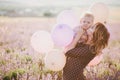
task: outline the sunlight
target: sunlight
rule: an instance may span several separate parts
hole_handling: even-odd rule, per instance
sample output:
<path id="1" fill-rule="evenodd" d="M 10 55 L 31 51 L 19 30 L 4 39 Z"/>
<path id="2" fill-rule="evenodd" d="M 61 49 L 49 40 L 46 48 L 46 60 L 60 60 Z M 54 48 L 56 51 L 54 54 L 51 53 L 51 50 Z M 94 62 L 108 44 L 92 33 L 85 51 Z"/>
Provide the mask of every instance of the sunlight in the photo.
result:
<path id="1" fill-rule="evenodd" d="M 56 6 L 54 7 L 59 6 L 87 6 L 93 4 L 91 3 L 99 2 L 103 2 L 107 4 L 113 5 L 114 4 L 119 5 L 120 3 L 120 1 L 118 0 L 0 0 L 0 2 L 11 2 L 15 3 L 13 2 L 18 3 L 19 3 L 23 4 L 19 6 L 23 6 L 22 5 L 28 6 Z"/>

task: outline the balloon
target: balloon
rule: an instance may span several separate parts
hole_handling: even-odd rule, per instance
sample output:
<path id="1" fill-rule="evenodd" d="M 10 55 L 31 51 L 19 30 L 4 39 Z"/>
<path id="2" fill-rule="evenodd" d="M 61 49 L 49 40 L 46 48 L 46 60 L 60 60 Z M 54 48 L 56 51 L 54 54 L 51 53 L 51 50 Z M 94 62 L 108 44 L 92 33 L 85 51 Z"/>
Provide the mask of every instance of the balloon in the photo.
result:
<path id="1" fill-rule="evenodd" d="M 57 17 L 57 23 L 60 24 L 66 24 L 72 28 L 73 28 L 79 25 L 79 19 L 78 18 L 72 10 L 65 10 L 61 12 Z"/>
<path id="2" fill-rule="evenodd" d="M 31 44 L 34 49 L 35 50 L 39 52 L 45 53 L 50 51 L 50 49 L 51 51 L 54 46 L 54 44 L 52 40 L 51 36 L 48 32 L 44 31 L 38 31 L 34 33 L 31 38 Z"/>
<path id="3" fill-rule="evenodd" d="M 113 41 L 117 40 L 118 36 L 116 36 L 113 29 L 109 24 L 105 24 L 105 25 L 107 29 L 110 34 L 110 40 L 109 38 L 110 42 Z"/>
<path id="4" fill-rule="evenodd" d="M 65 24 L 59 24 L 55 25 L 55 26 L 52 31 L 51 35 L 54 43 L 59 46 L 63 46 L 61 47 L 66 46 L 72 42 L 74 34 L 73 30 L 67 25 Z"/>
<path id="5" fill-rule="evenodd" d="M 100 62 L 103 58 L 103 55 L 99 55 L 97 56 L 92 60 L 89 62 L 88 66 L 94 66 L 100 63 Z"/>
<path id="6" fill-rule="evenodd" d="M 95 3 L 91 6 L 90 10 L 93 14 L 95 18 L 95 23 L 98 22 L 106 23 L 105 22 L 107 21 L 109 13 L 109 10 L 107 5 L 101 2 L 97 2 L 99 3 Z"/>
<path id="7" fill-rule="evenodd" d="M 66 61 L 66 58 L 64 54 L 62 54 L 62 52 L 58 50 L 54 50 L 50 52 L 45 56 L 45 64 L 46 68 L 48 68 L 50 70 L 54 71 L 58 71 L 62 70 L 65 65 Z"/>

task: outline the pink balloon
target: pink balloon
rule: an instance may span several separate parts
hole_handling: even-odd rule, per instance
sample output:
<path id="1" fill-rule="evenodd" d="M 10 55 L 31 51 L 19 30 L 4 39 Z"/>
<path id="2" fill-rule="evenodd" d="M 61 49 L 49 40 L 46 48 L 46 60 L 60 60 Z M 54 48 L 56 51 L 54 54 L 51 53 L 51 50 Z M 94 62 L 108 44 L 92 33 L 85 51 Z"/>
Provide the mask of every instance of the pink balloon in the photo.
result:
<path id="1" fill-rule="evenodd" d="M 97 22 L 102 22 L 103 23 L 107 21 L 109 16 L 109 9 L 107 5 L 101 2 L 96 2 L 98 3 L 94 3 L 90 8 L 90 10 L 93 14 L 95 18 L 94 22 L 96 23 Z"/>
<path id="2" fill-rule="evenodd" d="M 64 47 L 68 45 L 72 42 L 74 34 L 73 30 L 67 25 L 65 24 L 58 24 L 56 25 L 55 26 L 53 30 L 52 29 L 52 34 L 51 34 L 53 41 L 56 45 Z"/>
<path id="3" fill-rule="evenodd" d="M 42 53 L 46 53 L 50 51 L 51 51 L 54 46 L 54 44 L 51 37 L 50 33 L 49 33 L 46 31 L 41 30 L 36 32 L 32 35 L 31 40 L 31 45 L 34 49 L 36 51 Z"/>
<path id="4" fill-rule="evenodd" d="M 80 24 L 79 19 L 75 13 L 74 11 L 70 10 L 65 10 L 61 12 L 57 17 L 57 23 L 60 24 L 66 24 L 72 28 L 74 28 Z"/>

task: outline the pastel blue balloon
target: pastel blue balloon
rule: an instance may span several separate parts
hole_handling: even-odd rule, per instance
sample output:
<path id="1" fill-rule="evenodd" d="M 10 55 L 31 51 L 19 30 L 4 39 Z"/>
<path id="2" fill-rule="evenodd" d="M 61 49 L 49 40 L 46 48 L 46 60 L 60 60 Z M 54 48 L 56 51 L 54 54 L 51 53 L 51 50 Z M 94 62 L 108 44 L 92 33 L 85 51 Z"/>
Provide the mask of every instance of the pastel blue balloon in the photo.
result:
<path id="1" fill-rule="evenodd" d="M 55 25 L 52 31 L 51 35 L 54 43 L 58 46 L 64 47 L 68 45 L 72 42 L 74 34 L 74 33 L 71 27 L 65 24 L 58 24 L 56 25 Z"/>

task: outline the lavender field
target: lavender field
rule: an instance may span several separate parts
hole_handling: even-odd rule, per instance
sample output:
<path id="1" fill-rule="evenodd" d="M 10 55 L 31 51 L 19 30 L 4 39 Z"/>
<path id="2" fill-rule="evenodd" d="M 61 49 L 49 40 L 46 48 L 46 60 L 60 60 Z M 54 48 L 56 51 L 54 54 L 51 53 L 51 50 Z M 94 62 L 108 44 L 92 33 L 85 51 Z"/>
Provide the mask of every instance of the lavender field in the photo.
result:
<path id="1" fill-rule="evenodd" d="M 33 33 L 38 30 L 45 30 L 49 32 L 50 32 L 53 26 L 56 22 L 55 18 L 15 18 L 1 17 L 0 22 L 0 79 L 3 80 L 57 80 L 61 79 L 62 75 L 60 70 L 60 72 L 56 72 L 48 71 L 44 68 L 43 58 L 41 54 L 34 51 L 30 44 L 30 39 Z M 120 36 L 119 27 L 120 23 L 117 22 L 119 21 L 114 22 L 111 21 L 110 25 L 109 23 L 109 29 L 113 31 L 111 31 L 112 36 L 108 48 L 107 47 L 104 51 L 104 57 L 100 64 L 97 65 L 93 67 L 86 68 L 84 72 L 84 73 L 87 77 L 90 80 L 120 80 L 120 40 Z"/>

